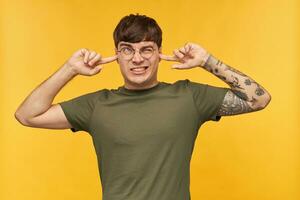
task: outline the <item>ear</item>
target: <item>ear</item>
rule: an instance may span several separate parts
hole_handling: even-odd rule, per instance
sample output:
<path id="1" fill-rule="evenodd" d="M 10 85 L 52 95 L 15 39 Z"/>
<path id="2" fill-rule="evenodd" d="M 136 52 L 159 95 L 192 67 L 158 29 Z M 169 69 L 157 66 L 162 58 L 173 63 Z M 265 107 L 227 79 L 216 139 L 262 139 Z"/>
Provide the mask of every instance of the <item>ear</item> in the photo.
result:
<path id="1" fill-rule="evenodd" d="M 162 53 L 162 47 L 159 47 L 158 51 L 160 55 Z M 161 59 L 159 55 L 159 61 L 161 61 Z"/>
<path id="2" fill-rule="evenodd" d="M 117 55 L 118 54 L 117 49 L 116 47 L 115 49 L 115 55 Z M 119 60 L 117 58 L 116 60 L 119 65 Z"/>

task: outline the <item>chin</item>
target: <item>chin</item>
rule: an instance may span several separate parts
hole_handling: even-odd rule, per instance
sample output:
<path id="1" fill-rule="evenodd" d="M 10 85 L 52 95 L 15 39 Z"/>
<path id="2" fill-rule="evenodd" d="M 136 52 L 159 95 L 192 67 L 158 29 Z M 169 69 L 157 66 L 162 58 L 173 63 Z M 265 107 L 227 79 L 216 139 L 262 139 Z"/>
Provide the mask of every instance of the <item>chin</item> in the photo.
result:
<path id="1" fill-rule="evenodd" d="M 148 82 L 149 82 L 150 78 L 150 74 L 146 74 L 144 75 L 132 75 L 129 77 L 128 78 L 129 82 L 137 84 L 142 84 Z"/>
<path id="2" fill-rule="evenodd" d="M 140 77 L 142 78 L 135 78 L 130 80 L 130 83 L 136 85 L 141 85 L 141 86 L 146 84 L 148 81 L 148 79 L 144 78 Z"/>

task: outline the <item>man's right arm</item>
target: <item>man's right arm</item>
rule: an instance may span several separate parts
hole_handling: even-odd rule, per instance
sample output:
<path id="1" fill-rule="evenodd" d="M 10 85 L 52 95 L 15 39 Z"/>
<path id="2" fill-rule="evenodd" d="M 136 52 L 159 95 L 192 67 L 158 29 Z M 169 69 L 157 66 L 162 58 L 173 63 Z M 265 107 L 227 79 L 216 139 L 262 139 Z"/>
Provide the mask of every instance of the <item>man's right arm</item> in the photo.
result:
<path id="1" fill-rule="evenodd" d="M 53 101 L 58 92 L 71 80 L 78 74 L 86 76 L 92 76 L 100 72 L 102 68 L 99 64 L 103 64 L 111 62 L 117 59 L 117 55 L 107 58 L 101 58 L 101 55 L 94 51 L 90 51 L 86 49 L 78 49 L 72 56 L 62 67 L 46 80 L 40 84 L 37 88 L 32 91 L 30 95 L 26 98 L 18 108 L 15 113 L 15 118 L 22 124 L 26 126 L 39 128 L 60 129 L 65 129 L 73 127 L 68 121 L 60 105 L 58 104 L 52 104 Z"/>
<path id="2" fill-rule="evenodd" d="M 15 114 L 15 118 L 22 124 L 26 126 L 42 128 L 46 128 L 61 129 L 71 128 L 71 126 L 67 120 L 64 114 L 60 105 L 56 104 L 52 105 L 53 100 L 59 91 L 72 79 L 76 76 L 76 74 L 71 67 L 71 66 L 66 63 L 62 67 L 46 80 L 42 83 L 35 89 L 31 93 L 22 103 L 18 108 Z"/>

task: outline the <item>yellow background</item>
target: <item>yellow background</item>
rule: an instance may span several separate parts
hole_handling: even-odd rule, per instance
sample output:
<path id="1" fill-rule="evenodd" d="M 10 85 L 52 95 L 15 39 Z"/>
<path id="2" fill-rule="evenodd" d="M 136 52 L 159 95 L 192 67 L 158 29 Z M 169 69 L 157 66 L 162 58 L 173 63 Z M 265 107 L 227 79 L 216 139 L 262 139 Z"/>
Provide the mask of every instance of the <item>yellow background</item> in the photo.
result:
<path id="1" fill-rule="evenodd" d="M 76 0 L 62 1 L 38 0 L 32 1 L 2 0 L 0 6 L 1 28 L 0 43 L 1 91 L 0 180 L 0 200 L 80 200 L 85 199 L 92 200 L 101 199 L 101 188 L 95 153 L 90 136 L 84 132 L 73 133 L 69 130 L 52 130 L 24 127 L 15 120 L 14 113 L 18 106 L 33 89 L 52 74 L 78 49 L 83 47 L 95 50 L 105 56 L 113 55 L 113 44 L 112 33 L 120 18 L 131 13 L 141 13 L 155 18 L 163 30 L 163 52 L 170 55 L 173 49 L 180 47 L 187 42 L 197 42 L 222 61 L 250 76 L 268 90 L 272 96 L 272 100 L 266 109 L 258 112 L 222 118 L 220 122 L 207 122 L 201 129 L 197 139 L 191 164 L 191 195 L 193 200 L 300 200 L 300 190 L 299 83 L 299 18 L 300 4 L 295 0 L 230 0 L 178 0 L 138 1 L 133 0 L 111 1 L 82 1 Z M 116 88 L 124 83 L 118 66 L 115 62 L 105 65 L 102 72 L 92 77 L 77 77 L 65 86 L 55 98 L 55 103 L 103 88 Z M 171 63 L 163 61 L 160 66 L 158 80 L 168 82 L 187 78 L 194 81 L 222 87 L 230 87 L 219 79 L 203 69 L 177 70 L 170 70 Z"/>

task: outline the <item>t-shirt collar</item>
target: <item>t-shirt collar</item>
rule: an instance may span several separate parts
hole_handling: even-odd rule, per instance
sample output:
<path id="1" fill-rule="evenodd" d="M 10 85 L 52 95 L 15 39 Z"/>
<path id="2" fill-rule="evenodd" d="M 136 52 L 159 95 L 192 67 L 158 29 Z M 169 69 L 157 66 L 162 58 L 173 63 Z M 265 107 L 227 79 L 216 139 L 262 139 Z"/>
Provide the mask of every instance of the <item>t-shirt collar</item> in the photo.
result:
<path id="1" fill-rule="evenodd" d="M 143 89 L 129 89 L 125 88 L 125 86 L 124 85 L 119 87 L 118 90 L 120 93 L 130 95 L 138 95 L 150 93 L 155 91 L 159 89 L 163 84 L 163 82 L 158 82 L 156 85 L 149 88 Z"/>

